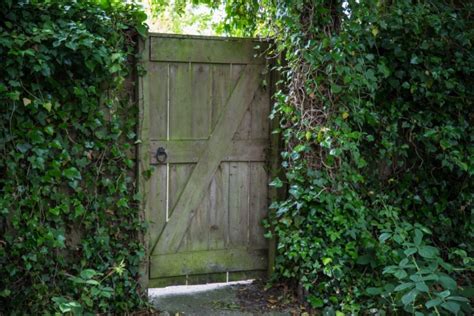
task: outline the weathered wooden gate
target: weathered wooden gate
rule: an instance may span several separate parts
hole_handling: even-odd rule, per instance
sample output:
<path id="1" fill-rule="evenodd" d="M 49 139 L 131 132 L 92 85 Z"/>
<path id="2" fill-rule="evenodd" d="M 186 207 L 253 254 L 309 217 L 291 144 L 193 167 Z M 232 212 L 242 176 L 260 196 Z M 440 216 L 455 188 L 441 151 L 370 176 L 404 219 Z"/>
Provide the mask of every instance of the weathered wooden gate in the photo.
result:
<path id="1" fill-rule="evenodd" d="M 253 40 L 151 34 L 145 44 L 143 50 L 144 65 L 147 73 L 141 80 L 140 149 L 140 168 L 145 211 L 148 222 L 149 287 L 173 284 L 200 283 L 241 279 L 266 270 L 268 263 L 268 247 L 261 221 L 266 216 L 268 207 L 268 190 L 267 159 L 270 142 L 269 123 L 270 100 L 269 75 L 265 71 L 265 61 L 254 47 L 263 44 Z M 148 180 L 144 177 L 151 165 L 155 168 Z"/>

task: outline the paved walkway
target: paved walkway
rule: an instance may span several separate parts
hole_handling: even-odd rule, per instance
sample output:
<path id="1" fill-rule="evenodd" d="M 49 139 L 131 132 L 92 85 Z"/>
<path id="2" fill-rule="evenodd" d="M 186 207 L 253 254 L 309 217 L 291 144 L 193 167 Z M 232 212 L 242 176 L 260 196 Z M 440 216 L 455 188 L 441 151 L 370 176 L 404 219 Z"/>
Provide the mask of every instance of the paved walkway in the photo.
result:
<path id="1" fill-rule="evenodd" d="M 250 283 L 252 281 L 243 281 L 237 282 L 189 286 L 177 286 L 160 289 L 149 289 L 149 295 L 150 301 L 157 309 L 161 311 L 163 316 L 168 315 L 174 316 L 178 313 L 181 315 L 225 315 L 233 316 L 242 315 L 264 315 L 285 316 L 291 314 L 284 312 L 256 313 L 243 311 L 248 309 L 243 308 L 240 304 L 237 294 L 240 286 Z"/>

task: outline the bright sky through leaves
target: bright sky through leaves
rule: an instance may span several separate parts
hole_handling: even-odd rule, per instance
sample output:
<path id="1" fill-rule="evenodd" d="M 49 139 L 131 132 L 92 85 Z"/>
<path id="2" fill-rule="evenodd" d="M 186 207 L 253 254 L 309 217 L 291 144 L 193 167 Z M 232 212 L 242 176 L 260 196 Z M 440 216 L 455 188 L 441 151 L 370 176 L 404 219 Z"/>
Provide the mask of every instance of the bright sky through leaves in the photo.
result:
<path id="1" fill-rule="evenodd" d="M 147 24 L 150 26 L 150 32 L 183 34 L 204 35 L 220 35 L 216 30 L 215 26 L 223 21 L 225 16 L 223 7 L 216 9 L 212 9 L 206 5 L 195 5 L 188 3 L 185 5 L 183 13 L 178 13 L 175 9 L 175 0 L 170 0 L 169 5 L 167 5 L 163 11 L 153 14 L 150 4 L 150 0 L 144 0 L 144 4 L 147 12 L 148 17 Z"/>

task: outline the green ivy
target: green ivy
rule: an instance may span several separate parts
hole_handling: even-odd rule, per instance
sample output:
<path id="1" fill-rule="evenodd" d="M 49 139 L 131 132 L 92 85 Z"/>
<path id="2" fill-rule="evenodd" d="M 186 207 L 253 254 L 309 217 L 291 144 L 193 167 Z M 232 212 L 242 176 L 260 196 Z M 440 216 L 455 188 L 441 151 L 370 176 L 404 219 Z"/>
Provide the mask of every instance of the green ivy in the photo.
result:
<path id="1" fill-rule="evenodd" d="M 134 72 L 134 57 L 138 35 L 147 32 L 143 22 L 146 17 L 137 4 L 121 1 L 8 0 L 0 2 L 0 278 L 0 314 L 46 314 L 58 311 L 109 312 L 124 312 L 133 310 L 143 304 L 142 291 L 138 285 L 139 263 L 145 255 L 139 237 L 145 227 L 139 217 L 138 197 L 136 193 L 134 169 L 137 111 L 133 98 L 134 87 L 127 78 Z"/>
<path id="2" fill-rule="evenodd" d="M 275 278 L 293 282 L 302 289 L 310 305 L 327 313 L 413 313 L 417 315 L 447 313 L 468 315 L 472 312 L 469 302 L 472 295 L 474 216 L 472 204 L 474 197 L 474 137 L 472 109 L 474 104 L 474 71 L 472 3 L 456 4 L 445 1 L 330 1 L 281 1 L 269 9 L 269 33 L 275 36 L 276 50 L 287 62 L 278 67 L 283 75 L 282 83 L 286 88 L 277 94 L 273 117 L 279 117 L 281 126 L 278 131 L 285 140 L 286 150 L 282 152 L 285 180 L 275 179 L 273 186 L 287 189 L 287 198 L 273 203 L 274 212 L 266 223 L 277 240 Z"/>

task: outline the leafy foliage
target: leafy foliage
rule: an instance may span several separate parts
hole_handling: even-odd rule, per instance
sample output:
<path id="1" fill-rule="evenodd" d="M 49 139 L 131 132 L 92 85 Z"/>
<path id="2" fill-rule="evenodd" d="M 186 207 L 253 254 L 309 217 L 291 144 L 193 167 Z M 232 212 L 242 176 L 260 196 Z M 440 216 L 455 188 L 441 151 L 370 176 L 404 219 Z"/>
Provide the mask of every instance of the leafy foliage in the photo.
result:
<path id="1" fill-rule="evenodd" d="M 282 153 L 286 179 L 272 182 L 277 187 L 287 186 L 287 199 L 273 203 L 274 213 L 267 224 L 278 241 L 276 272 L 278 278 L 294 281 L 306 290 L 306 296 L 313 307 L 324 308 L 326 312 L 399 311 L 418 313 L 440 313 L 467 314 L 471 312 L 468 298 L 472 294 L 473 215 L 472 206 L 474 187 L 472 176 L 474 172 L 472 115 L 474 72 L 472 4 L 455 5 L 444 1 L 419 2 L 407 1 L 307 1 L 280 1 L 268 11 L 272 16 L 269 33 L 276 35 L 276 50 L 282 54 L 287 63 L 280 67 L 287 90 L 278 92 L 273 116 L 280 118 L 282 135 L 288 148 Z"/>
<path id="2" fill-rule="evenodd" d="M 285 179 L 275 179 L 271 185 L 287 191 L 287 198 L 272 204 L 274 211 L 266 223 L 269 234 L 277 239 L 276 278 L 292 282 L 302 289 L 309 304 L 328 313 L 386 312 L 424 314 L 472 314 L 469 301 L 472 296 L 473 214 L 474 133 L 472 123 L 474 55 L 473 4 L 440 0 L 432 1 L 363 1 L 309 0 L 243 1 L 226 1 L 227 30 L 233 34 L 260 32 L 274 37 L 275 45 L 273 55 L 281 55 L 282 90 L 275 95 L 276 103 L 272 117 L 279 119 L 286 148 L 282 153 Z"/>
<path id="3" fill-rule="evenodd" d="M 136 110 L 132 97 L 133 87 L 125 80 L 133 69 L 133 56 L 138 32 L 143 35 L 147 29 L 142 23 L 146 17 L 136 4 L 119 1 L 43 1 L 0 1 L 0 153 L 0 313 L 41 314 L 58 311 L 126 312 L 142 304 L 141 293 L 138 283 L 138 266 L 145 253 L 138 237 L 144 227 L 139 218 L 138 205 L 134 181 L 134 153 Z"/>

